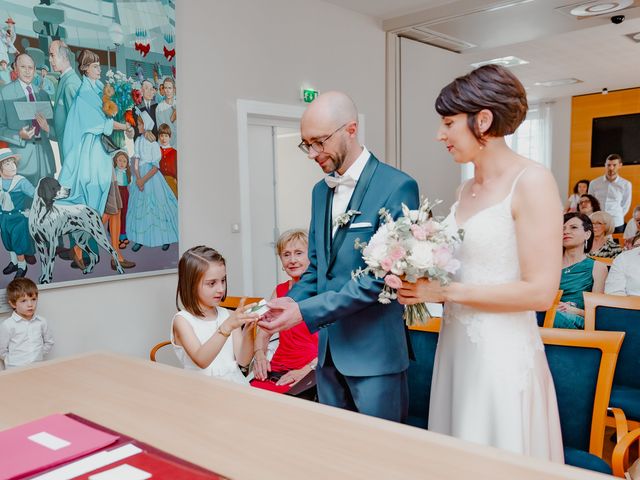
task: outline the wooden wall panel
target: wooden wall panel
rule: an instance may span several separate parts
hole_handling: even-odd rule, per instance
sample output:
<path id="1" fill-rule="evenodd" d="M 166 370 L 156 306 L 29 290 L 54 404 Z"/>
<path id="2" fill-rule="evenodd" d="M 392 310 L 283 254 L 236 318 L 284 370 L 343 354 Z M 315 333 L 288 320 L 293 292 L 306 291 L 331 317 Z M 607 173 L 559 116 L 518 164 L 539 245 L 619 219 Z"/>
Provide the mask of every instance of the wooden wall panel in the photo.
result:
<path id="1" fill-rule="evenodd" d="M 595 94 L 572 97 L 571 130 L 570 166 L 569 173 L 569 193 L 571 193 L 575 182 L 583 178 L 593 179 L 604 174 L 604 167 L 591 168 L 591 137 L 592 119 L 598 117 L 612 116 L 636 113 L 640 113 L 640 88 L 635 88 L 609 92 L 607 95 Z M 629 220 L 634 207 L 640 204 L 640 165 L 624 165 L 619 172 L 621 176 L 632 182 L 633 186 L 633 192 L 632 205 L 625 219 Z"/>

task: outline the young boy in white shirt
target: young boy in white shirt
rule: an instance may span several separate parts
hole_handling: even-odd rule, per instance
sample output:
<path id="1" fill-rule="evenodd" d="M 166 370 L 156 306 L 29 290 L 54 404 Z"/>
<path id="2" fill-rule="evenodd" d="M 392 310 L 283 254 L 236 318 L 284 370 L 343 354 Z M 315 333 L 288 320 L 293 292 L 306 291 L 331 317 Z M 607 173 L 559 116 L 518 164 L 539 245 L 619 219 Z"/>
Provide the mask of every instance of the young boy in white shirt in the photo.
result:
<path id="1" fill-rule="evenodd" d="M 23 277 L 15 279 L 9 283 L 6 289 L 8 303 L 13 308 L 14 313 L 0 324 L 0 357 L 4 362 L 6 368 L 10 368 L 28 365 L 34 362 L 43 360 L 44 356 L 50 351 L 54 344 L 54 340 L 45 319 L 36 313 L 38 297 L 38 290 L 36 285 L 32 280 Z"/>

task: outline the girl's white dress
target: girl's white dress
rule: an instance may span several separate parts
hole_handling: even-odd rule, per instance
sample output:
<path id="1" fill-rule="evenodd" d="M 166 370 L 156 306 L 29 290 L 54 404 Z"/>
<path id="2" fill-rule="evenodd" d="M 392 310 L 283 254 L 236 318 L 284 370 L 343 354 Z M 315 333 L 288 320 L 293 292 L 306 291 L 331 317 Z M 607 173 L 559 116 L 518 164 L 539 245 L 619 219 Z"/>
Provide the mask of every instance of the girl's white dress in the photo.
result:
<path id="1" fill-rule="evenodd" d="M 248 380 L 242 373 L 236 361 L 233 349 L 233 342 L 231 336 L 227 338 L 222 348 L 216 357 L 207 368 L 202 369 L 195 364 L 183 348 L 175 343 L 173 332 L 173 324 L 175 317 L 172 321 L 170 338 L 176 355 L 185 369 L 197 371 L 209 376 L 215 377 L 245 385 L 249 384 Z M 227 309 L 221 307 L 217 307 L 218 315 L 216 320 L 203 320 L 193 315 L 187 311 L 182 310 L 176 314 L 186 319 L 193 329 L 200 343 L 204 343 L 215 334 L 220 325 L 229 317 L 229 313 Z"/>
<path id="2" fill-rule="evenodd" d="M 445 303 L 444 318 L 437 346 L 429 410 L 429 430 L 450 435 L 466 440 L 548 460 L 563 462 L 563 450 L 556 394 L 534 312 L 530 311 L 495 313 L 478 310 L 462 304 Z M 477 285 L 502 284 L 520 280 L 520 272 L 515 227 L 511 211 L 511 201 L 517 177 L 508 196 L 499 203 L 476 213 L 461 226 L 464 230 L 464 240 L 457 248 L 456 255 L 462 266 L 455 276 L 455 281 Z M 455 217 L 458 201 L 453 206 L 445 223 L 455 232 L 458 228 Z"/>

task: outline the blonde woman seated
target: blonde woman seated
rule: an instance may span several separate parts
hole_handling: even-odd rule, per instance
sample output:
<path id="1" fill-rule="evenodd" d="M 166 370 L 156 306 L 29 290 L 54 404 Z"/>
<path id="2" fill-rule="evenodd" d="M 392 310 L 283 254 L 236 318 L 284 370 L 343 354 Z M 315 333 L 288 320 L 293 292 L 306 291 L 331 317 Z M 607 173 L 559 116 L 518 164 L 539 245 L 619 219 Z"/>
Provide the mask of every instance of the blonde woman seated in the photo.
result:
<path id="1" fill-rule="evenodd" d="M 599 293 L 603 293 L 607 274 L 607 268 L 605 264 L 596 261 L 585 254 L 591 250 L 593 242 L 593 226 L 591 220 L 584 214 L 573 212 L 564 215 L 563 239 L 563 255 L 560 288 L 563 292 L 554 321 L 554 328 L 561 328 L 584 329 L 584 301 L 583 292 L 588 291 Z"/>
<path id="2" fill-rule="evenodd" d="M 305 323 L 301 322 L 292 329 L 280 331 L 279 344 L 270 362 L 267 357 L 267 347 L 271 335 L 262 330 L 257 331 L 254 346 L 255 353 L 253 369 L 255 378 L 251 383 L 252 386 L 282 393 L 288 392 L 294 385 L 313 371 L 317 363 L 318 345 L 318 333 L 311 334 Z M 309 265 L 308 250 L 308 239 L 306 231 L 298 229 L 284 232 L 277 242 L 276 249 L 284 270 L 291 279 L 278 285 L 273 293 L 271 298 L 284 297 L 307 269 Z"/>
<path id="3" fill-rule="evenodd" d="M 613 258 L 622 252 L 622 248 L 611 236 L 614 230 L 613 220 L 610 214 L 604 211 L 599 211 L 592 213 L 589 217 L 593 226 L 593 243 L 588 256 L 597 257 Z"/>

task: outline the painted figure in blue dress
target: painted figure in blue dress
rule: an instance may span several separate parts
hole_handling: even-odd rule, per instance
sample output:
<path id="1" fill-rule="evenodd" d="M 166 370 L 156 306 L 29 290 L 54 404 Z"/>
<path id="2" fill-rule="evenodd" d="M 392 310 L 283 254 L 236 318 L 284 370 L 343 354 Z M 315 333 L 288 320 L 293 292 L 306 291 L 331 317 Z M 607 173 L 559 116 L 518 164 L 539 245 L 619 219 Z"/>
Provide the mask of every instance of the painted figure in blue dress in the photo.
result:
<path id="1" fill-rule="evenodd" d="M 129 186 L 129 205 L 127 214 L 126 227 L 127 235 L 134 243 L 132 250 L 136 253 L 142 246 L 153 247 L 162 246 L 162 250 L 168 250 L 170 244 L 178 241 L 177 200 L 159 169 L 159 163 L 161 159 L 161 149 L 152 131 L 154 127 L 154 122 L 147 111 L 138 111 L 137 122 L 139 136 L 134 143 L 134 153 L 132 160 L 135 179 Z"/>
<path id="2" fill-rule="evenodd" d="M 20 157 L 7 148 L 1 148 L 0 153 L 0 229 L 2 242 L 10 257 L 10 263 L 2 270 L 3 274 L 8 275 L 15 272 L 15 278 L 24 277 L 27 271 L 27 264 L 25 256 L 33 256 L 35 252 L 35 247 L 28 228 L 28 217 L 25 213 L 31 205 L 34 193 L 34 186 L 24 177 L 17 174 L 17 163 Z"/>

